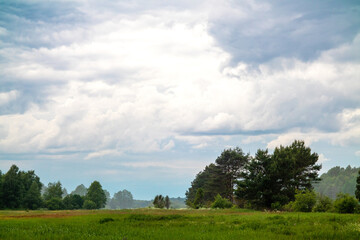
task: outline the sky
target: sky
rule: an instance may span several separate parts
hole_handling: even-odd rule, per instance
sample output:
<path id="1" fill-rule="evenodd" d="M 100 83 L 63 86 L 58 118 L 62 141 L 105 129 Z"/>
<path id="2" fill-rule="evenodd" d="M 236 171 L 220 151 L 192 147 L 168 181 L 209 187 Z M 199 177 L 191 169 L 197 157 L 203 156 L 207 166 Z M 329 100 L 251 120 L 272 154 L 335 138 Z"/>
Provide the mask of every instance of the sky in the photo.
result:
<path id="1" fill-rule="evenodd" d="M 224 149 L 238 146 L 253 156 L 258 148 L 272 150 L 277 146 L 290 144 L 296 139 L 303 140 L 319 157 L 323 172 L 335 166 L 360 166 L 360 1 L 338 1 L 324 0 L 314 1 L 200 0 L 196 1 L 134 0 L 111 1 L 75 0 L 0 0 L 0 168 L 4 174 L 14 163 L 22 170 L 34 170 L 44 184 L 60 180 L 69 193 L 81 184 L 88 186 L 96 179 L 112 194 L 123 189 L 129 190 L 136 199 L 150 199 L 158 194 L 183 197 L 197 173 L 207 165 L 214 162 Z"/>

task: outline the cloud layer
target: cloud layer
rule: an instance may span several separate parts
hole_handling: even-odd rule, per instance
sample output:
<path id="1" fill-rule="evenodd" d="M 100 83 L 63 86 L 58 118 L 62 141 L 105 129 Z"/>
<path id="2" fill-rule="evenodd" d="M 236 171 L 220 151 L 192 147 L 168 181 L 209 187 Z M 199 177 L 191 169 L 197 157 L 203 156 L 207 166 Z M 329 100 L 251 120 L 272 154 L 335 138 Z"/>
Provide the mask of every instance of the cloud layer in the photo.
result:
<path id="1" fill-rule="evenodd" d="M 243 136 L 243 143 L 264 142 L 270 148 L 292 142 L 294 138 L 303 139 L 309 144 L 321 141 L 340 146 L 357 146 L 360 142 L 360 21 L 359 6 L 348 1 L 341 5 L 335 2 L 321 1 L 313 4 L 254 1 L 199 1 L 195 4 L 189 1 L 178 1 L 174 4 L 157 1 L 122 1 L 118 3 L 105 1 L 57 1 L 53 3 L 13 1 L 3 3 L 0 21 L 0 115 L 0 152 L 6 156 L 13 154 L 64 154 L 81 153 L 86 161 L 105 157 L 122 159 L 130 154 L 149 154 L 161 152 L 182 151 L 190 152 L 197 149 L 210 149 L 217 143 L 224 147 L 236 136 Z M 121 166 L 136 167 L 140 164 L 153 167 L 174 164 L 155 160 L 145 162 L 141 159 L 127 160 Z M 322 155 L 322 161 L 330 161 L 328 156 Z"/>

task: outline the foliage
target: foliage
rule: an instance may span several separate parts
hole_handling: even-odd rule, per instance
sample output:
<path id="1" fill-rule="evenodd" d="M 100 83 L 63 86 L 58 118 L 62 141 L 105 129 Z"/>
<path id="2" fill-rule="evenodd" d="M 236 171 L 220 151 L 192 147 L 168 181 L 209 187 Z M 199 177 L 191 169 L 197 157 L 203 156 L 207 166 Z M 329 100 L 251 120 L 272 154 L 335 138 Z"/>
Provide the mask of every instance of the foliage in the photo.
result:
<path id="1" fill-rule="evenodd" d="M 216 195 L 219 194 L 224 197 L 225 197 L 231 201 L 233 200 L 234 186 L 236 182 L 236 179 L 238 179 L 244 165 L 249 159 L 249 155 L 245 155 L 239 147 L 234 149 L 225 149 L 221 154 L 216 160 L 215 164 L 213 163 L 206 166 L 204 170 L 198 173 L 195 178 L 191 184 L 191 186 L 186 193 L 186 204 L 189 206 L 193 206 L 197 191 L 201 187 L 203 190 L 203 205 L 210 205 Z"/>
<path id="2" fill-rule="evenodd" d="M 78 209 L 82 209 L 83 207 L 84 201 L 84 197 L 81 196 L 77 194 L 70 194 L 63 198 L 64 209 L 70 209 L 68 210 Z"/>
<path id="3" fill-rule="evenodd" d="M 359 168 L 358 176 L 356 180 L 356 188 L 355 195 L 359 202 L 360 200 L 360 170 Z"/>
<path id="4" fill-rule="evenodd" d="M 33 208 L 42 204 L 39 201 L 38 195 L 40 194 L 41 188 L 40 178 L 32 170 L 27 172 L 19 171 L 19 169 L 16 165 L 12 165 L 6 174 L 0 174 L 0 184 L 1 182 L 0 188 L 1 200 L 0 207 L 12 209 L 25 208 Z M 34 194 L 34 196 L 30 195 Z"/>
<path id="5" fill-rule="evenodd" d="M 34 210 L 39 208 L 42 206 L 43 202 L 41 197 L 40 190 L 38 183 L 34 181 L 31 185 L 25 196 L 23 205 L 26 208 Z"/>
<path id="6" fill-rule="evenodd" d="M 125 189 L 123 191 L 119 191 L 113 195 L 115 196 L 110 200 L 109 205 L 110 208 L 113 209 L 126 209 L 133 208 L 134 202 L 133 196 L 132 193 Z"/>
<path id="7" fill-rule="evenodd" d="M 153 201 L 153 204 L 155 208 L 161 208 L 161 209 L 165 207 L 165 198 L 161 195 L 156 195 Z"/>
<path id="8" fill-rule="evenodd" d="M 347 166 L 346 168 L 342 168 L 338 166 L 332 168 L 325 173 L 320 176 L 321 182 L 314 184 L 315 191 L 321 194 L 329 197 L 332 199 L 336 199 L 338 193 L 346 193 L 353 196 L 356 190 L 357 178 L 358 174 L 359 176 L 360 167 L 358 168 Z"/>
<path id="9" fill-rule="evenodd" d="M 211 208 L 219 208 L 221 209 L 230 208 L 232 207 L 232 203 L 227 199 L 220 196 L 222 195 L 218 194 L 215 198 L 214 202 L 212 203 Z"/>
<path id="10" fill-rule="evenodd" d="M 333 201 L 327 196 L 319 195 L 318 194 L 316 203 L 313 209 L 314 212 L 329 212 L 333 210 Z"/>
<path id="11" fill-rule="evenodd" d="M 101 184 L 97 181 L 94 181 L 90 186 L 86 195 L 85 199 L 91 201 L 96 204 L 96 209 L 99 209 L 104 207 L 107 199 L 104 191 L 102 188 Z M 86 202 L 85 200 L 84 205 Z"/>
<path id="12" fill-rule="evenodd" d="M 45 204 L 46 208 L 50 210 L 59 210 L 64 209 L 64 205 L 61 198 L 54 198 L 56 197 L 52 198 L 46 201 Z"/>
<path id="13" fill-rule="evenodd" d="M 354 197 L 349 195 L 350 194 L 338 194 L 337 198 L 334 203 L 334 208 L 336 212 L 341 213 L 354 213 L 355 211 L 358 207 L 358 202 Z"/>
<path id="14" fill-rule="evenodd" d="M 54 198 L 61 199 L 62 199 L 63 191 L 62 186 L 60 182 L 61 181 L 57 181 L 59 182 L 49 183 L 46 190 L 44 194 L 44 200 L 46 201 Z"/>
<path id="15" fill-rule="evenodd" d="M 98 209 L 98 207 L 96 203 L 93 201 L 88 199 L 84 201 L 83 208 L 86 209 Z"/>
<path id="16" fill-rule="evenodd" d="M 314 191 L 304 190 L 306 191 L 297 191 L 296 195 L 295 196 L 295 200 L 292 206 L 293 210 L 297 212 L 311 212 L 316 203 L 316 195 Z"/>
<path id="17" fill-rule="evenodd" d="M 196 193 L 194 201 L 192 207 L 196 208 L 196 209 L 200 208 L 204 206 L 204 192 L 202 188 L 198 188 Z"/>
<path id="18" fill-rule="evenodd" d="M 241 148 L 237 147 L 233 149 L 229 148 L 224 150 L 221 154 L 216 160 L 216 164 L 224 175 L 224 179 L 225 185 L 222 186 L 225 190 L 224 196 L 231 201 L 234 199 L 234 186 L 236 181 L 240 176 L 243 166 L 247 163 L 249 158 L 249 154 L 245 155 Z"/>
<path id="19" fill-rule="evenodd" d="M 168 196 L 166 196 L 164 202 L 165 200 L 164 204 L 167 210 L 168 209 L 169 209 L 171 204 L 170 200 Z"/>
<path id="20" fill-rule="evenodd" d="M 88 189 L 82 184 L 81 184 L 77 186 L 74 191 L 71 192 L 72 195 L 75 195 L 86 196 Z"/>
<path id="21" fill-rule="evenodd" d="M 295 199 L 296 190 L 311 190 L 313 181 L 319 181 L 318 174 L 321 166 L 316 164 L 319 156 L 315 153 L 311 153 L 311 149 L 305 146 L 304 141 L 299 141 L 295 140 L 290 146 L 282 147 L 284 146 L 277 147 L 272 155 L 268 153 L 268 150 L 258 150 L 255 156 L 245 166 L 242 174 L 242 178 L 238 183 L 238 188 L 235 193 L 239 199 L 246 199 L 254 208 L 270 208 L 274 203 L 284 205 Z"/>

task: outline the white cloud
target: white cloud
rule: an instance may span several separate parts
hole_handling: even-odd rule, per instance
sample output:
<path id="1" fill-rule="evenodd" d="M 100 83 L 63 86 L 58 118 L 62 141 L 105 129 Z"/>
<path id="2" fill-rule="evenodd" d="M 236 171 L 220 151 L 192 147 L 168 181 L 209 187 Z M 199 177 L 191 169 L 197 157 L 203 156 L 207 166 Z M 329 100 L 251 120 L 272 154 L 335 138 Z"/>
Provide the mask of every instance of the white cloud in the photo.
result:
<path id="1" fill-rule="evenodd" d="M 121 154 L 121 153 L 115 150 L 111 149 L 105 149 L 107 150 L 103 150 L 95 152 L 89 153 L 85 158 L 85 159 L 89 159 L 101 157 L 109 155 L 116 156 L 122 155 Z"/>
<path id="2" fill-rule="evenodd" d="M 18 91 L 14 90 L 7 92 L 0 92 L 0 106 L 5 105 L 19 97 L 19 95 L 20 95 Z"/>
<path id="3" fill-rule="evenodd" d="M 2 74 L 23 83 L 44 83 L 45 104 L 34 104 L 23 113 L 0 116 L 1 133 L 0 146 L 1 151 L 21 152 L 34 151 L 91 151 L 87 158 L 99 157 L 117 152 L 141 152 L 166 151 L 175 147 L 174 139 L 190 143 L 195 148 L 205 148 L 220 139 L 243 133 L 257 135 L 257 131 L 273 134 L 284 131 L 268 144 L 269 148 L 290 143 L 295 139 L 304 139 L 307 144 L 328 138 L 335 144 L 345 144 L 359 141 L 358 107 L 351 106 L 360 101 L 359 62 L 349 53 L 359 48 L 359 36 L 353 42 L 322 53 L 319 58 L 307 62 L 292 58 L 279 58 L 256 66 L 243 62 L 235 66 L 228 65 L 232 55 L 219 47 L 216 40 L 209 34 L 209 21 L 204 12 L 198 15 L 191 11 L 176 12 L 168 10 L 141 13 L 133 16 L 116 15 L 104 16 L 96 24 L 82 28 L 78 26 L 49 34 L 50 39 L 67 43 L 50 48 L 26 49 L 19 52 L 9 49 L 2 50 L 9 56 L 13 51 L 15 60 L 2 64 Z M 0 95 L 0 103 L 19 98 L 17 91 Z M 251 6 L 259 11 L 267 11 L 269 6 Z M 344 56 L 352 61 L 340 61 Z M 251 143 L 255 138 L 249 137 L 246 141 Z M 350 106 L 343 106 L 347 101 Z M 225 12 L 232 10 L 226 7 Z"/>
<path id="4" fill-rule="evenodd" d="M 316 163 L 321 164 L 325 162 L 329 161 L 331 160 L 327 158 L 323 155 L 325 154 L 319 154 L 318 162 Z"/>

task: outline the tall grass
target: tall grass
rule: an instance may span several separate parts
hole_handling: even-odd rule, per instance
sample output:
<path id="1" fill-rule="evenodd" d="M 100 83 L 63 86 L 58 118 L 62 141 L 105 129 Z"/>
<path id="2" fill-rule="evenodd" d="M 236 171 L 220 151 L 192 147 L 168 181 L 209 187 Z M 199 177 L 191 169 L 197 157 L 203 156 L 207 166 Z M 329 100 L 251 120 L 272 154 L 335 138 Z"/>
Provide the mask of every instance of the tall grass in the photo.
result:
<path id="1" fill-rule="evenodd" d="M 270 213 L 246 211 L 237 209 L 217 210 L 170 210 L 136 209 L 138 210 L 98 211 L 34 211 L 26 212 L 0 211 L 0 239 L 87 239 L 122 239 L 126 240 L 139 239 L 268 239 L 360 239 L 360 215 L 325 213 Z"/>

